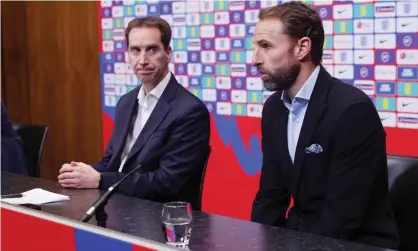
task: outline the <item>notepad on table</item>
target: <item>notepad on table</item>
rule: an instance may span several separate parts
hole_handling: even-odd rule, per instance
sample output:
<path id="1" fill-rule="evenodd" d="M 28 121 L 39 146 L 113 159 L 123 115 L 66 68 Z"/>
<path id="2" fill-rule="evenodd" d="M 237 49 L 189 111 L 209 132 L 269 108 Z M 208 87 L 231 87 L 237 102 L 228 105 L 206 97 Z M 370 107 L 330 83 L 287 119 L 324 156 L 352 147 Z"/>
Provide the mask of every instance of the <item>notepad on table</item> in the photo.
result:
<path id="1" fill-rule="evenodd" d="M 0 199 L 1 202 L 7 202 L 7 203 L 19 205 L 24 204 L 29 204 L 40 205 L 48 203 L 59 202 L 63 201 L 70 200 L 69 196 L 59 194 L 47 191 L 43 189 L 37 188 L 22 193 L 23 196 L 19 198 Z"/>

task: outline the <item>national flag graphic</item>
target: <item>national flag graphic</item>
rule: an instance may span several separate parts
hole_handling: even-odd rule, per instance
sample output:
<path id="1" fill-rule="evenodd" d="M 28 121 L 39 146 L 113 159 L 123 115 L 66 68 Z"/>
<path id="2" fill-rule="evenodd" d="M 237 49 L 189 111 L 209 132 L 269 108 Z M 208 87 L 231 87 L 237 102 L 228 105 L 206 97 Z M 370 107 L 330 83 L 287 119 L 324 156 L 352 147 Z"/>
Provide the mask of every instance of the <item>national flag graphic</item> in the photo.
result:
<path id="1" fill-rule="evenodd" d="M 112 31 L 110 30 L 104 30 L 102 31 L 103 35 L 103 40 L 111 40 L 112 38 Z"/>
<path id="2" fill-rule="evenodd" d="M 354 4 L 354 18 L 372 18 L 373 16 L 373 4 Z"/>
<path id="3" fill-rule="evenodd" d="M 351 20 L 343 20 L 345 21 L 337 20 L 339 21 L 335 21 L 334 28 L 334 33 L 339 34 L 346 34 L 353 33 L 353 21 Z"/>
<path id="4" fill-rule="evenodd" d="M 190 88 L 189 91 L 193 94 L 200 99 L 202 99 L 202 94 L 201 89 Z"/>
<path id="5" fill-rule="evenodd" d="M 215 11 L 226 10 L 228 10 L 229 6 L 229 4 L 227 0 L 219 0 L 215 1 Z"/>
<path id="6" fill-rule="evenodd" d="M 418 82 L 398 82 L 397 87 L 398 93 L 396 93 L 400 96 L 403 96 L 418 97 Z"/>
<path id="7" fill-rule="evenodd" d="M 231 54 L 231 62 L 233 63 L 244 64 L 245 62 L 245 52 L 243 51 L 232 51 Z"/>
<path id="8" fill-rule="evenodd" d="M 201 18 L 201 24 L 214 24 L 214 18 L 213 13 L 202 13 Z"/>
<path id="9" fill-rule="evenodd" d="M 233 115 L 244 116 L 246 115 L 246 105 L 244 104 L 239 104 L 233 103 L 232 106 L 232 113 Z"/>
<path id="10" fill-rule="evenodd" d="M 114 22 L 113 25 L 114 28 L 125 28 L 123 27 L 124 23 L 122 18 L 116 18 L 112 21 Z"/>
<path id="11" fill-rule="evenodd" d="M 188 26 L 187 29 L 187 37 L 190 38 L 196 38 L 200 37 L 200 30 L 199 26 Z"/>
<path id="12" fill-rule="evenodd" d="M 332 49 L 333 45 L 333 37 L 331 36 L 325 36 L 323 48 L 326 49 Z"/>
<path id="13" fill-rule="evenodd" d="M 247 94 L 247 98 L 249 103 L 260 103 L 260 105 L 263 101 L 262 93 L 258 91 L 248 91 Z"/>
<path id="14" fill-rule="evenodd" d="M 203 77 L 202 80 L 202 87 L 205 88 L 215 88 L 215 78 L 211 77 Z"/>
<path id="15" fill-rule="evenodd" d="M 246 38 L 245 43 L 245 49 L 247 50 L 251 50 L 255 49 L 255 47 L 252 41 L 252 38 Z"/>
<path id="16" fill-rule="evenodd" d="M 124 16 L 127 17 L 134 16 L 135 12 L 134 7 L 132 6 L 125 6 L 124 9 Z"/>
<path id="17" fill-rule="evenodd" d="M 176 39 L 172 40 L 174 41 L 174 50 L 185 50 L 186 48 L 186 46 L 187 44 L 185 39 Z"/>
<path id="18" fill-rule="evenodd" d="M 216 74 L 219 75 L 230 75 L 230 65 L 228 64 L 217 64 L 216 67 Z"/>
<path id="19" fill-rule="evenodd" d="M 382 97 L 378 96 L 380 97 L 376 97 L 376 104 L 377 110 L 386 111 L 395 111 L 396 109 L 396 102 L 395 98 L 391 97 Z"/>

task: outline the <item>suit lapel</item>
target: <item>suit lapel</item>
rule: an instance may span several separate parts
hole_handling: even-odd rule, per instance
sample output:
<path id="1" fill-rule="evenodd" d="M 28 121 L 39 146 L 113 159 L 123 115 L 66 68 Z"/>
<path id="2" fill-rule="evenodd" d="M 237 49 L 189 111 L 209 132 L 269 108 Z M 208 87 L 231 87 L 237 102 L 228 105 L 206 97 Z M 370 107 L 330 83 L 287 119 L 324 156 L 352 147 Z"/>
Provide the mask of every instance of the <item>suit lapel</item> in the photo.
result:
<path id="1" fill-rule="evenodd" d="M 326 70 L 321 66 L 321 67 L 316 83 L 309 102 L 299 137 L 295 154 L 294 169 L 294 181 L 291 188 L 293 196 L 297 194 L 297 190 L 300 177 L 304 164 L 305 156 L 306 158 L 305 148 L 309 146 L 310 142 L 315 131 L 322 117 L 326 110 L 326 100 L 331 83 L 332 79 Z"/>
<path id="2" fill-rule="evenodd" d="M 284 171 L 286 172 L 286 176 L 290 177 L 290 173 L 293 169 L 293 166 L 291 158 L 289 153 L 288 146 L 287 141 L 288 143 L 287 136 L 287 126 L 288 122 L 289 110 L 285 107 L 283 103 L 281 103 L 281 107 L 279 116 L 274 127 L 277 128 L 278 132 L 275 137 L 278 137 L 277 142 L 279 142 L 278 151 L 279 155 L 279 159 Z"/>
<path id="3" fill-rule="evenodd" d="M 119 113 L 120 117 L 118 123 L 123 126 L 121 133 L 122 134 L 117 137 L 115 137 L 117 140 L 115 144 L 116 155 L 113 159 L 113 162 L 117 160 L 118 166 L 117 164 L 116 169 L 119 168 L 120 161 L 122 153 L 126 143 L 127 136 L 129 132 L 133 127 L 134 120 L 133 119 L 135 116 L 137 112 L 138 106 L 138 102 L 136 97 L 138 96 L 139 91 L 139 87 L 134 90 L 132 96 L 135 98 L 131 98 L 123 107 L 120 107 L 121 112 L 122 111 L 126 110 L 131 112 L 127 113 L 122 113 L 124 112 Z M 113 166 L 111 162 L 109 166 Z"/>
<path id="4" fill-rule="evenodd" d="M 130 160 L 131 157 L 140 152 L 143 147 L 149 138 L 152 134 L 159 126 L 171 109 L 170 101 L 175 97 L 177 89 L 178 82 L 172 74 L 170 80 L 162 94 L 150 116 L 144 126 L 141 132 L 128 155 L 126 163 Z"/>

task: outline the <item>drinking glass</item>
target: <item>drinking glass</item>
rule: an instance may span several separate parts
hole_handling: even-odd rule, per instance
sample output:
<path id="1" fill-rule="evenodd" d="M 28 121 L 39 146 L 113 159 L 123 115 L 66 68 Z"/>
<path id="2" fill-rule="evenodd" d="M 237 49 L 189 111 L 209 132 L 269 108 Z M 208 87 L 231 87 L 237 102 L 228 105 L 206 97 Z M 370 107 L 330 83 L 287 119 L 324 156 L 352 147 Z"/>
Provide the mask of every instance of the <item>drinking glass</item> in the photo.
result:
<path id="1" fill-rule="evenodd" d="M 192 226 L 192 209 L 190 204 L 186 202 L 170 202 L 163 205 L 162 218 L 162 228 L 164 235 L 166 243 L 171 246 L 180 247 L 188 247 Z"/>

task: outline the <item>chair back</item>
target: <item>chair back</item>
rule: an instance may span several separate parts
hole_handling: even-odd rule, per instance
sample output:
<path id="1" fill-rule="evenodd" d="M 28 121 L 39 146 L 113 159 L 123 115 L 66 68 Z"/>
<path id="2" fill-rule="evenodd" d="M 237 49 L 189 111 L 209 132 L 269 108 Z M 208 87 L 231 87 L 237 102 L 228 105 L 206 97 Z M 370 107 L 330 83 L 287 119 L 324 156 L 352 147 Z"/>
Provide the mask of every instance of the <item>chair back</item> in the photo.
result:
<path id="1" fill-rule="evenodd" d="M 28 171 L 31 176 L 39 178 L 40 176 L 40 163 L 42 155 L 44 144 L 49 128 L 45 126 L 28 124 L 14 124 L 13 126 L 17 133 L 20 137 L 23 142 L 26 151 L 28 156 Z"/>
<path id="2" fill-rule="evenodd" d="M 196 210 L 201 211 L 202 207 L 203 193 L 204 184 L 205 176 L 211 152 L 211 146 L 208 146 L 208 150 L 204 164 L 204 165 L 201 176 L 200 188 L 198 202 L 198 208 L 196 208 Z"/>
<path id="3" fill-rule="evenodd" d="M 418 158 L 388 155 L 388 173 L 390 197 L 395 218 L 401 242 L 400 251 L 418 250 Z"/>

